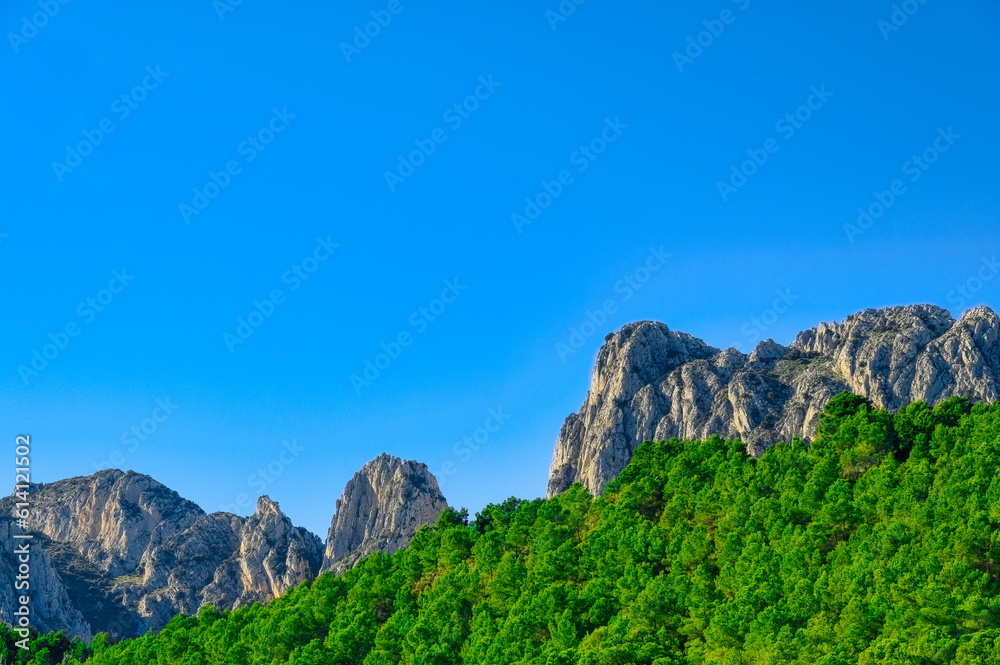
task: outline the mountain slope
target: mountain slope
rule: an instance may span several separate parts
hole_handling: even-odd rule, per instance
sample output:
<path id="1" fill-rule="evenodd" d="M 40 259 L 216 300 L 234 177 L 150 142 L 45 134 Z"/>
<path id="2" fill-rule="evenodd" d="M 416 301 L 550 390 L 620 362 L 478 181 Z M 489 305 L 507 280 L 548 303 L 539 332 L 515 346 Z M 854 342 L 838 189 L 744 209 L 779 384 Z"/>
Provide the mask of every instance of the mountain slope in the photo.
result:
<path id="1" fill-rule="evenodd" d="M 766 339 L 748 356 L 732 348 L 722 351 L 657 322 L 632 323 L 608 337 L 595 362 L 589 392 L 580 411 L 567 417 L 555 444 L 547 493 L 552 497 L 578 481 L 596 494 L 623 469 L 639 444 L 646 440 L 704 438 L 713 434 L 742 439 L 749 453 L 757 456 L 777 442 L 812 437 L 824 405 L 835 395 L 849 390 L 871 399 L 877 406 L 895 410 L 917 400 L 933 404 L 952 395 L 963 395 L 975 400 L 995 401 L 1000 393 L 1000 319 L 987 307 L 971 308 L 957 322 L 943 309 L 928 305 L 863 310 L 840 323 L 824 324 L 800 333 L 788 348 Z"/>
<path id="2" fill-rule="evenodd" d="M 96 642 L 92 664 L 289 663 L 308 665 L 415 663 L 664 664 L 737 663 L 804 665 L 926 663 L 981 665 L 1000 661 L 1000 406 L 948 399 L 932 410 L 918 402 L 894 414 L 877 410 L 863 399 L 846 393 L 828 402 L 811 445 L 776 445 L 753 459 L 740 441 L 646 442 L 603 496 L 593 500 L 581 486 L 550 499 L 489 505 L 471 525 L 451 509 L 394 555 L 374 554 L 341 576 L 321 575 L 310 587 L 300 586 L 268 605 L 222 614 L 206 608 L 196 617 L 176 617 L 161 633 L 109 647 Z"/>

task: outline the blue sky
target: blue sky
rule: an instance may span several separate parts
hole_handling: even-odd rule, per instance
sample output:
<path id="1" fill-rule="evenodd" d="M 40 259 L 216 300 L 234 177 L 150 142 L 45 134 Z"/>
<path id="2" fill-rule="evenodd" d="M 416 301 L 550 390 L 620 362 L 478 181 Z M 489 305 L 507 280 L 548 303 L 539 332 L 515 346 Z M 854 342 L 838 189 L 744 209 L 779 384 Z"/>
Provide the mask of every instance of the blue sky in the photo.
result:
<path id="1" fill-rule="evenodd" d="M 331 6 L 300 3 L 88 3 L 15 0 L 0 7 L 1 178 L 5 185 L 0 262 L 6 302 L 0 369 L 0 424 L 12 447 L 17 433 L 33 434 L 33 479 L 46 482 L 112 465 L 149 474 L 211 511 L 226 506 L 247 514 L 258 494 L 269 493 L 296 522 L 324 536 L 336 500 L 353 471 L 382 451 L 428 463 L 451 503 L 477 510 L 490 501 L 542 495 L 558 426 L 584 399 L 593 359 L 606 334 L 633 320 L 656 319 L 719 346 L 751 347 L 761 335 L 787 344 L 798 330 L 869 307 L 930 301 L 953 310 L 998 301 L 1000 279 L 968 283 L 999 252 L 998 4 L 984 0 L 912 2 L 894 16 L 892 3 L 853 1 L 791 7 L 759 2 L 563 2 L 498 3 L 345 1 Z M 65 346 L 34 375 L 23 372 L 49 343 Z M 385 367 L 368 385 L 364 376 L 367 362 Z M 455 444 L 479 431 L 479 449 Z M 878 213 L 882 213 L 858 226 L 859 207 Z"/>

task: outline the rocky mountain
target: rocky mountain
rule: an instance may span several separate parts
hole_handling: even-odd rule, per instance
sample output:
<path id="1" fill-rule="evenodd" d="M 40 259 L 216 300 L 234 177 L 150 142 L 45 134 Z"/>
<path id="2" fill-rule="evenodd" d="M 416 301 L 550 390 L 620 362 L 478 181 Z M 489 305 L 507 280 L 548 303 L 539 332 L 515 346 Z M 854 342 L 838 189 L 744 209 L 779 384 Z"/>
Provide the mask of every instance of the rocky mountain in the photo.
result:
<path id="1" fill-rule="evenodd" d="M 348 483 L 341 498 L 336 501 L 336 511 L 329 529 L 322 570 L 343 571 L 374 551 L 393 552 L 407 543 L 421 526 L 434 523 L 448 505 L 435 478 L 424 464 L 382 454 L 364 466 Z"/>
<path id="2" fill-rule="evenodd" d="M 312 581 L 323 568 L 341 572 L 374 550 L 392 552 L 406 544 L 421 525 L 434 522 L 447 504 L 427 466 L 383 454 L 362 468 L 348 484 L 336 506 L 325 558 L 323 544 L 316 535 L 293 525 L 269 497 L 260 496 L 254 514 L 244 518 L 227 512 L 208 513 L 148 476 L 111 469 L 89 476 L 30 486 L 32 625 L 44 632 L 62 630 L 88 640 L 99 631 L 121 638 L 160 630 L 176 613 L 194 614 L 207 602 L 222 610 L 269 601 L 303 581 Z M 11 517 L 17 498 L 3 497 L 0 504 L 0 618 L 11 625 L 19 591 L 14 590 L 17 567 L 14 533 L 23 533 Z"/>
<path id="3" fill-rule="evenodd" d="M 219 609 L 269 601 L 289 588 L 317 575 L 323 558 L 320 538 L 291 524 L 273 501 L 261 496 L 255 513 L 247 518 L 220 512 L 210 515 L 148 476 L 108 469 L 91 476 L 31 485 L 31 531 L 34 535 L 31 565 L 33 625 L 43 630 L 64 630 L 83 638 L 104 630 L 120 638 L 160 629 L 176 613 L 195 614 L 202 604 L 212 603 Z M 0 607 L 5 621 L 10 622 L 9 608 L 13 602 L 14 571 L 8 551 L 13 540 L 5 537 L 1 546 L 5 554 L 0 572 L 9 584 L 0 584 Z M 10 517 L 16 498 L 0 498 L 0 538 L 15 528 Z"/>
<path id="4" fill-rule="evenodd" d="M 590 389 L 580 411 L 567 417 L 556 442 L 547 494 L 552 497 L 578 481 L 597 494 L 624 468 L 637 446 L 647 439 L 704 438 L 714 434 L 741 439 L 755 457 L 777 442 L 812 436 L 825 403 L 837 394 L 848 390 L 867 397 L 880 407 L 896 410 L 915 400 L 933 404 L 956 394 L 976 400 L 995 401 L 1000 390 L 1000 319 L 987 306 L 968 310 L 956 321 L 946 310 L 930 305 L 869 309 L 851 316 L 841 323 L 825 323 L 800 333 L 787 348 L 771 340 L 762 341 L 749 356 L 734 349 L 719 350 L 687 334 L 675 332 L 662 323 L 647 321 L 629 324 L 607 337 L 593 368 Z"/>

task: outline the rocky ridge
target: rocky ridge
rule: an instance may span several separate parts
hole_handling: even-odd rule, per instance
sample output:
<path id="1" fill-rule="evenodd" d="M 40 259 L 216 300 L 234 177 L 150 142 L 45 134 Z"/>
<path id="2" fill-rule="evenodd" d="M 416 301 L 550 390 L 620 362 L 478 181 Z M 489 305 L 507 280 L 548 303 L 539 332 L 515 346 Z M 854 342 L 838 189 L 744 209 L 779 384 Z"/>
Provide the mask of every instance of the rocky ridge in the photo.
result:
<path id="1" fill-rule="evenodd" d="M 624 468 L 637 446 L 645 440 L 705 438 L 713 434 L 741 439 L 755 457 L 777 442 L 811 438 L 825 403 L 837 394 L 848 390 L 867 397 L 880 407 L 894 410 L 916 400 L 932 404 L 957 394 L 979 401 L 995 401 L 1000 393 L 1000 318 L 987 306 L 968 310 L 956 321 L 946 310 L 928 304 L 861 311 L 838 323 L 826 323 L 802 332 L 787 348 L 771 340 L 761 341 L 749 356 L 734 349 L 719 350 L 690 335 L 670 330 L 665 324 L 649 321 L 631 323 L 607 337 L 593 368 L 590 389 L 580 411 L 567 417 L 557 439 L 551 466 L 547 495 L 556 495 L 578 481 L 597 494 Z"/>

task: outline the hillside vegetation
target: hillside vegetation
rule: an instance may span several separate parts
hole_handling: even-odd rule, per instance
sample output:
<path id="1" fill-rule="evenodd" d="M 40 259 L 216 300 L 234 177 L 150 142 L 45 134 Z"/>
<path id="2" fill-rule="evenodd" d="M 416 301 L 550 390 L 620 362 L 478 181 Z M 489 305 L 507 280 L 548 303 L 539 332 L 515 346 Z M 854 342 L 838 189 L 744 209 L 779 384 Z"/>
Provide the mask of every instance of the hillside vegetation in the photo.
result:
<path id="1" fill-rule="evenodd" d="M 222 613 L 205 606 L 197 617 L 177 616 L 161 633 L 112 645 L 100 634 L 89 647 L 52 634 L 35 641 L 31 653 L 15 650 L 10 630 L 3 632 L 6 662 L 55 663 L 198 665 L 470 664 L 533 663 L 541 665 L 649 663 L 803 664 L 1000 663 L 1000 408 L 953 399 L 931 409 L 918 402 L 895 415 L 877 410 L 860 397 L 844 393 L 829 403 L 813 444 L 776 445 L 757 460 L 747 456 L 741 442 L 720 440 L 645 443 L 601 498 L 593 499 L 579 484 L 551 500 L 507 500 L 468 520 L 464 513 L 447 510 L 433 528 L 422 529 L 408 547 L 392 556 L 374 554 L 340 577 L 328 573 L 268 604 Z"/>

